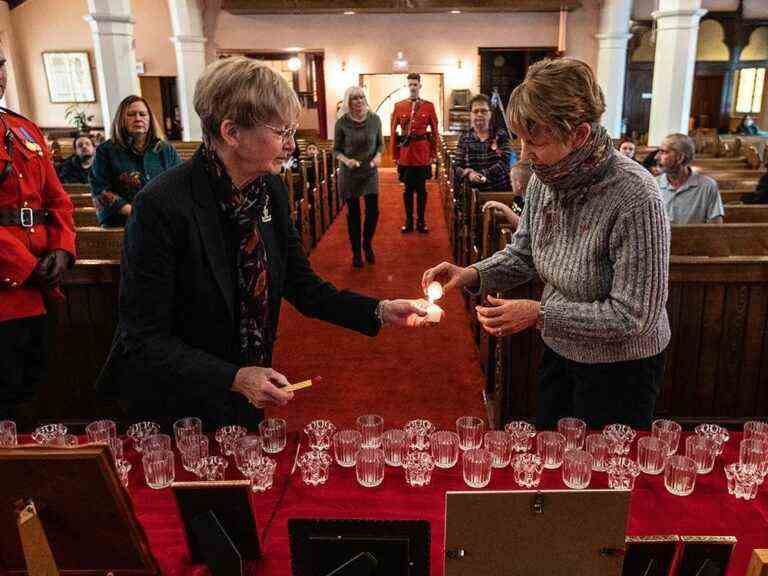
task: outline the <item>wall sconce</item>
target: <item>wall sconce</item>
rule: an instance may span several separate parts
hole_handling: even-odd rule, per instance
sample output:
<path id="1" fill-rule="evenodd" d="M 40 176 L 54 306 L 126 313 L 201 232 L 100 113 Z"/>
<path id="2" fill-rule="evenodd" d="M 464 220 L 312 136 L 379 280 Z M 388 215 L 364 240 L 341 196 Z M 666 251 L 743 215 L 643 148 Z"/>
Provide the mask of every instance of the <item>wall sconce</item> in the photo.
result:
<path id="1" fill-rule="evenodd" d="M 463 67 L 463 62 L 461 58 L 460 57 L 457 61 L 457 69 L 461 70 Z"/>
<path id="2" fill-rule="evenodd" d="M 298 71 L 301 67 L 301 60 L 297 57 L 293 56 L 295 57 L 291 57 L 288 61 L 288 67 L 290 71 L 294 72 Z"/>
<path id="3" fill-rule="evenodd" d="M 403 52 L 397 52 L 397 58 L 393 61 L 393 68 L 397 71 L 403 71 L 407 70 L 408 66 L 408 61 L 404 57 Z"/>
<path id="4" fill-rule="evenodd" d="M 342 60 L 340 64 L 340 68 L 342 72 L 346 72 L 347 70 L 347 62 L 346 60 Z"/>

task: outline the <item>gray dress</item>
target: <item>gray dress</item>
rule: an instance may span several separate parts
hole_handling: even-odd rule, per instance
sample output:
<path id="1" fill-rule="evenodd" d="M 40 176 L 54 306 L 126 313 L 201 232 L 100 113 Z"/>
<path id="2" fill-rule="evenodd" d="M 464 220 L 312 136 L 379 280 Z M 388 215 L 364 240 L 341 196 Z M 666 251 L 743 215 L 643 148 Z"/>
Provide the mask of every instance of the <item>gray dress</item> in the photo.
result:
<path id="1" fill-rule="evenodd" d="M 358 198 L 364 195 L 378 194 L 378 169 L 369 164 L 377 154 L 383 153 L 384 146 L 383 141 L 381 120 L 376 114 L 369 111 L 362 122 L 355 121 L 347 114 L 338 119 L 335 126 L 334 145 L 334 155 L 342 154 L 348 158 L 360 161 L 360 167 L 353 170 L 349 169 L 345 164 L 340 164 L 338 185 L 341 198 L 345 201 L 350 198 Z"/>

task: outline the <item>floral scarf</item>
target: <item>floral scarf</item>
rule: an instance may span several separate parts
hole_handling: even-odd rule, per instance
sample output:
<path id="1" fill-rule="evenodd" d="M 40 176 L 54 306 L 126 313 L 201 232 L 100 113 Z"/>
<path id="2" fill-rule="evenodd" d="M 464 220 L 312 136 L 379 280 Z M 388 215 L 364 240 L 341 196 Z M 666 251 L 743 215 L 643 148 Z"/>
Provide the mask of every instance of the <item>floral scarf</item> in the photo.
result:
<path id="1" fill-rule="evenodd" d="M 222 212 L 236 229 L 239 248 L 237 256 L 237 273 L 240 317 L 239 338 L 242 362 L 246 365 L 269 366 L 271 362 L 271 350 L 274 339 L 272 322 L 269 313 L 269 292 L 267 252 L 259 230 L 258 221 L 269 201 L 266 179 L 262 177 L 257 178 L 240 190 L 235 186 L 215 152 L 206 146 L 205 153 L 207 170 L 211 176 L 218 180 L 217 189 L 224 189 L 230 193 L 219 199 Z"/>

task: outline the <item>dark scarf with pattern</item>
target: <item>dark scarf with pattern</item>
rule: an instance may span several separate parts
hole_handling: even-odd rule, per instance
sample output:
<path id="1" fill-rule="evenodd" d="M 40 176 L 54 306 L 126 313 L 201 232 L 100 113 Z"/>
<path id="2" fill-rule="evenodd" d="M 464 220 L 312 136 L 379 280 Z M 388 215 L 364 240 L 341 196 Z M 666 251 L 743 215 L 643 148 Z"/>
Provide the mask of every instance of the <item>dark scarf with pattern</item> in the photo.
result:
<path id="1" fill-rule="evenodd" d="M 259 230 L 258 219 L 268 209 L 269 197 L 266 179 L 260 176 L 240 189 L 235 186 L 221 161 L 212 149 L 205 147 L 206 169 L 216 181 L 216 189 L 225 192 L 218 199 L 223 213 L 236 229 L 238 242 L 237 267 L 239 314 L 239 339 L 242 362 L 246 365 L 269 366 L 271 362 L 271 352 L 274 339 L 272 320 L 269 314 L 269 303 L 267 253 Z"/>
<path id="2" fill-rule="evenodd" d="M 586 143 L 581 147 L 575 150 L 557 163 L 552 165 L 544 165 L 532 164 L 532 170 L 543 183 L 556 191 L 568 193 L 585 187 L 601 178 L 612 155 L 613 143 L 610 136 L 604 128 L 598 124 L 592 124 L 591 133 Z"/>

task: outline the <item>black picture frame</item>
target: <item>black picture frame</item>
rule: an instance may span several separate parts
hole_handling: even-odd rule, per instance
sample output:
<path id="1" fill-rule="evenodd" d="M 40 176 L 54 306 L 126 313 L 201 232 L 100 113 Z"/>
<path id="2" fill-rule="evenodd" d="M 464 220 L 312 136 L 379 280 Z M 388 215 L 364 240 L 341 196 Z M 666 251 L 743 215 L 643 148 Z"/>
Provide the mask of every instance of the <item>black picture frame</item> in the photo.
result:
<path id="1" fill-rule="evenodd" d="M 677 576 L 724 576 L 727 572 L 730 561 L 737 539 L 732 536 L 681 536 L 682 551 L 677 571 Z"/>

